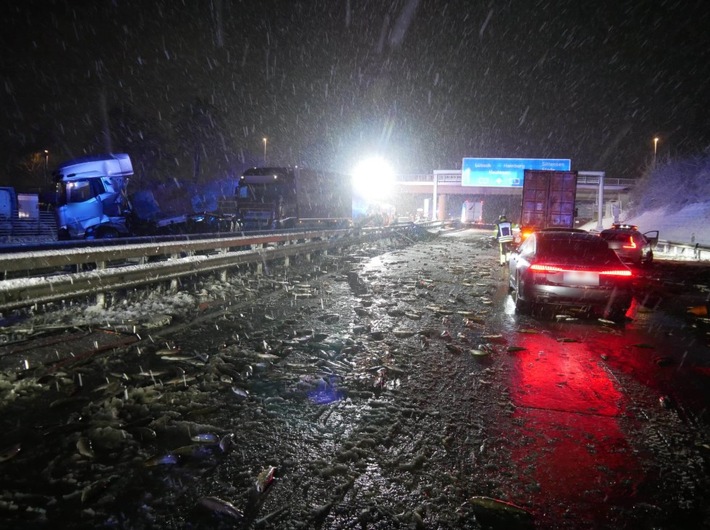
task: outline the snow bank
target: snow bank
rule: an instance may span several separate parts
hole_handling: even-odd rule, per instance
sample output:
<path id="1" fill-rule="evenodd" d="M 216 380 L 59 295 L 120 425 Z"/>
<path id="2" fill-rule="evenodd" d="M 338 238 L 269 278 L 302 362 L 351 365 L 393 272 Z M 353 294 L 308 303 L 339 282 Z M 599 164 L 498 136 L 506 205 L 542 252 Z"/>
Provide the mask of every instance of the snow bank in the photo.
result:
<path id="1" fill-rule="evenodd" d="M 659 239 L 676 243 L 693 244 L 697 243 L 701 245 L 710 247 L 710 202 L 705 202 L 689 204 L 677 210 L 672 207 L 662 207 L 644 212 L 637 215 L 621 216 L 620 221 L 626 223 L 637 225 L 641 232 L 647 232 L 653 230 L 659 230 Z M 605 217 L 602 224 L 604 228 L 609 228 L 613 222 L 612 217 Z M 586 230 L 596 230 L 596 220 L 581 227 Z"/>

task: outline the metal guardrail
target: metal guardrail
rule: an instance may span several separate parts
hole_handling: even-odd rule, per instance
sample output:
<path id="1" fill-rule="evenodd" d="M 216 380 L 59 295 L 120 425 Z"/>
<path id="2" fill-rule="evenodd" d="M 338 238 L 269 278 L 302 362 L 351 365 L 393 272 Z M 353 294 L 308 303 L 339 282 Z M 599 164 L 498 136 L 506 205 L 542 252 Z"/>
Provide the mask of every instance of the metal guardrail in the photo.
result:
<path id="1" fill-rule="evenodd" d="M 95 296 L 97 305 L 105 304 L 104 293 L 159 282 L 169 282 L 171 289 L 177 289 L 177 279 L 185 276 L 219 271 L 225 278 L 227 270 L 247 264 L 255 264 L 258 269 L 267 262 L 282 258 L 287 265 L 291 257 L 300 256 L 310 258 L 310 254 L 406 233 L 415 224 L 390 227 L 303 232 L 210 239 L 97 247 L 93 247 L 0 254 L 0 270 L 5 271 L 5 279 L 0 282 L 0 311 L 9 310 L 76 297 Z M 435 228 L 435 224 L 419 225 L 425 228 Z"/>
<path id="2" fill-rule="evenodd" d="M 664 257 L 676 259 L 702 261 L 706 261 L 710 260 L 710 247 L 702 246 L 698 244 L 694 244 L 674 242 L 663 240 L 659 240 L 654 250 L 654 254 L 660 254 Z"/>

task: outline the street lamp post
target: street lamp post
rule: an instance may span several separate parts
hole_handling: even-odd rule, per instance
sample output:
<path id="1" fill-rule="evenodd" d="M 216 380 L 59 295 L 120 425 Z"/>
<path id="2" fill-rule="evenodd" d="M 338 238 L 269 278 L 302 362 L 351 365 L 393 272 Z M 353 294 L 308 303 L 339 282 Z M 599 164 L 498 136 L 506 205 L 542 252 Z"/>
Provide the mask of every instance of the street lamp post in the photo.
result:
<path id="1" fill-rule="evenodd" d="M 266 166 L 267 162 L 267 156 L 266 152 L 267 148 L 267 138 L 265 137 L 263 138 L 264 150 L 264 166 Z"/>
<path id="2" fill-rule="evenodd" d="M 45 149 L 44 152 L 44 164 L 45 180 L 48 180 L 49 173 L 48 172 L 48 165 L 49 151 Z"/>
<path id="3" fill-rule="evenodd" d="M 657 152 L 657 147 L 659 140 L 658 136 L 653 138 L 654 146 L 654 164 L 655 164 Z"/>

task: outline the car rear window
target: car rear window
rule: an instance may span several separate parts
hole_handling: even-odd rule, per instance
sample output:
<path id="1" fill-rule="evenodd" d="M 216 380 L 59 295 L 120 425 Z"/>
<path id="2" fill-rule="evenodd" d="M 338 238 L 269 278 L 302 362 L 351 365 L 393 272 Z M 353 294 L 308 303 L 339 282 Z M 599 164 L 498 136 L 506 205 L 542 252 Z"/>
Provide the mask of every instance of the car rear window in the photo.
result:
<path id="1" fill-rule="evenodd" d="M 601 239 L 592 239 L 586 238 L 582 239 L 572 238 L 555 238 L 538 241 L 537 252 L 539 258 L 552 260 L 559 262 L 579 264 L 602 265 L 618 262 L 618 258 L 614 252 L 608 248 L 607 243 Z"/>
<path id="2" fill-rule="evenodd" d="M 600 235 L 604 240 L 609 241 L 620 242 L 624 242 L 628 241 L 631 236 L 631 234 L 627 232 L 602 232 Z"/>

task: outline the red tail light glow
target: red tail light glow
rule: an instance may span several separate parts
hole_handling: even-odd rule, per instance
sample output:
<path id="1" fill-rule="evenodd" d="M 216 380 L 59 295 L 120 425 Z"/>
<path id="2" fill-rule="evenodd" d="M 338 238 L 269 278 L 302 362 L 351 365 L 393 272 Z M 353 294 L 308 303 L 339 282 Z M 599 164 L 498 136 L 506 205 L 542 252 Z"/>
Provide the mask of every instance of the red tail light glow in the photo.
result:
<path id="1" fill-rule="evenodd" d="M 534 264 L 530 266 L 530 270 L 536 272 L 550 273 L 551 272 L 563 272 L 568 269 L 556 266 L 540 264 Z"/>
<path id="2" fill-rule="evenodd" d="M 598 271 L 600 275 L 615 276 L 629 277 L 633 276 L 631 271 L 627 269 L 628 270 L 602 270 Z"/>
<path id="3" fill-rule="evenodd" d="M 628 249 L 633 249 L 637 248 L 637 245 L 636 245 L 634 240 L 633 237 L 629 237 L 629 240 L 627 244 L 623 245 L 623 248 Z"/>
<path id="4" fill-rule="evenodd" d="M 580 269 L 567 268 L 553 265 L 539 264 L 534 264 L 530 266 L 530 271 L 534 272 L 545 273 L 570 272 L 581 272 Z M 596 270 L 592 269 L 584 269 L 589 272 L 594 272 L 606 276 L 611 276 L 632 277 L 632 272 L 628 269 L 600 269 Z"/>

